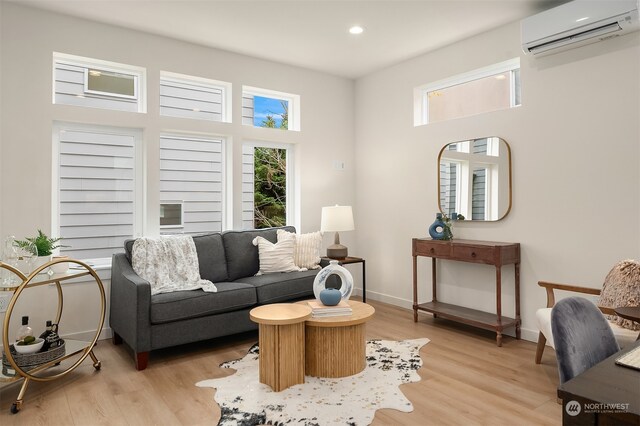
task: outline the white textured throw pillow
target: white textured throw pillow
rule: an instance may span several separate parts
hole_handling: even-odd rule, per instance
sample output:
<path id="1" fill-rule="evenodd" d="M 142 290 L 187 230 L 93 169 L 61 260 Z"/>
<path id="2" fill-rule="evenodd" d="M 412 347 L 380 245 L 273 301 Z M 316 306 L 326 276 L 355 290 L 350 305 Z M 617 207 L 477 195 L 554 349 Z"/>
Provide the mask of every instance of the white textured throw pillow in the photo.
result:
<path id="1" fill-rule="evenodd" d="M 294 257 L 295 239 L 291 238 L 285 239 L 275 244 L 258 235 L 253 241 L 253 245 L 258 247 L 259 255 L 260 270 L 258 274 L 264 274 L 280 272 L 284 272 L 301 271 L 294 263 Z"/>
<path id="2" fill-rule="evenodd" d="M 298 268 L 315 269 L 320 268 L 319 264 L 321 260 L 322 234 L 320 231 L 304 234 L 296 234 L 280 229 L 277 232 L 278 242 L 287 238 L 295 237 L 294 263 Z"/>

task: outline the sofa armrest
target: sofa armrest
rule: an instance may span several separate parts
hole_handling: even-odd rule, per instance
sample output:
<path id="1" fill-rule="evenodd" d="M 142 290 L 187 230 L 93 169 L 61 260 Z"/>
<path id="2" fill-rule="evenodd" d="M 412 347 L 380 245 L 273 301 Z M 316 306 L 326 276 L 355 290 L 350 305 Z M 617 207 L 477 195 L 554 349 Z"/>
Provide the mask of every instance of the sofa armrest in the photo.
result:
<path id="1" fill-rule="evenodd" d="M 601 291 L 600 289 L 586 287 L 569 284 L 553 283 L 551 282 L 539 281 L 538 285 L 546 289 L 547 299 L 547 308 L 552 308 L 555 304 L 555 297 L 554 290 L 568 291 L 585 294 L 596 295 L 600 295 Z M 615 314 L 614 310 L 609 307 L 598 306 L 601 311 L 605 314 Z"/>
<path id="2" fill-rule="evenodd" d="M 150 314 L 151 292 L 150 283 L 136 274 L 124 253 L 115 253 L 112 259 L 110 311 L 110 325 L 113 331 L 129 344 L 136 353 L 151 351 L 151 333 Z"/>

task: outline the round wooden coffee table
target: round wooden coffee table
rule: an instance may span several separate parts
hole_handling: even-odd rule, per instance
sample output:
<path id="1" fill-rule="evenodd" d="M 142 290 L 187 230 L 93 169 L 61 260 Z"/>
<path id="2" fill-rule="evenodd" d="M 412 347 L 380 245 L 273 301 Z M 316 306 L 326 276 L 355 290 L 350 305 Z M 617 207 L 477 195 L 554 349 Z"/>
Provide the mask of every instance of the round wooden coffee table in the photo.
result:
<path id="1" fill-rule="evenodd" d="M 373 316 L 375 309 L 370 305 L 356 301 L 347 301 L 353 311 L 352 315 L 317 318 L 308 318 L 305 323 L 305 373 L 310 376 L 336 378 L 349 376 L 361 372 L 366 367 L 366 354 L 365 323 Z M 305 300 L 296 304 L 308 306 Z"/>
<path id="2" fill-rule="evenodd" d="M 304 368 L 305 362 L 305 320 L 310 318 L 312 310 L 309 306 L 288 303 L 266 305 L 255 308 L 250 311 L 250 319 L 259 324 L 259 378 L 260 382 L 271 386 L 274 391 L 279 392 L 291 386 L 304 383 L 305 372 Z"/>

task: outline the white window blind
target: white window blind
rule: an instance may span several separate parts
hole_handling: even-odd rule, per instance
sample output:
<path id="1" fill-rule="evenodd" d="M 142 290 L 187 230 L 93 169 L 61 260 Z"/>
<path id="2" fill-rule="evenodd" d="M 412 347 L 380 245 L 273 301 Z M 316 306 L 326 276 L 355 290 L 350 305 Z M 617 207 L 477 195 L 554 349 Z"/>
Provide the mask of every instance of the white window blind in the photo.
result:
<path id="1" fill-rule="evenodd" d="M 183 212 L 182 225 L 161 228 L 161 234 L 180 233 L 193 234 L 207 232 L 216 232 L 222 230 L 223 217 L 223 180 L 224 170 L 223 140 L 219 138 L 205 138 L 180 135 L 161 135 L 160 144 L 160 204 L 171 204 L 182 203 Z"/>
<path id="2" fill-rule="evenodd" d="M 137 67 L 62 54 L 54 54 L 54 93 L 53 100 L 54 104 L 61 104 L 108 109 L 133 112 L 144 112 L 145 108 L 143 84 L 144 70 Z M 114 88 L 114 93 L 109 93 L 107 88 L 96 90 L 90 88 L 91 79 L 104 74 L 105 78 L 109 76 L 121 76 L 125 78 L 130 77 L 133 81 L 133 94 L 125 96 Z"/>
<path id="3" fill-rule="evenodd" d="M 231 122 L 227 104 L 231 84 L 187 76 L 180 76 L 170 73 L 162 72 L 160 80 L 160 115 L 167 116 L 215 121 Z"/>
<path id="4" fill-rule="evenodd" d="M 58 132 L 59 220 L 60 236 L 63 244 L 70 247 L 60 249 L 62 253 L 80 259 L 109 257 L 115 252 L 122 251 L 124 240 L 134 235 L 134 218 L 136 194 L 135 183 L 136 141 L 138 133 L 134 130 L 102 127 L 84 127 L 72 125 L 62 125 Z"/>

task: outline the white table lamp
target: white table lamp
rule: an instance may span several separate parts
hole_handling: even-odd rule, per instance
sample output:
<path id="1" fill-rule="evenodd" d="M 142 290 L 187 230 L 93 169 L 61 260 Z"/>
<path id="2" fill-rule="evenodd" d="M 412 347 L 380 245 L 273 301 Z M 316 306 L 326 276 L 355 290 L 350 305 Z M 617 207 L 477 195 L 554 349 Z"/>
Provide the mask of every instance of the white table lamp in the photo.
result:
<path id="1" fill-rule="evenodd" d="M 335 232 L 334 244 L 327 248 L 327 257 L 337 259 L 343 259 L 347 257 L 348 251 L 347 247 L 340 244 L 339 233 L 341 231 L 350 231 L 355 229 L 352 210 L 351 206 L 336 206 L 322 207 L 321 226 L 321 232 Z"/>

